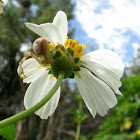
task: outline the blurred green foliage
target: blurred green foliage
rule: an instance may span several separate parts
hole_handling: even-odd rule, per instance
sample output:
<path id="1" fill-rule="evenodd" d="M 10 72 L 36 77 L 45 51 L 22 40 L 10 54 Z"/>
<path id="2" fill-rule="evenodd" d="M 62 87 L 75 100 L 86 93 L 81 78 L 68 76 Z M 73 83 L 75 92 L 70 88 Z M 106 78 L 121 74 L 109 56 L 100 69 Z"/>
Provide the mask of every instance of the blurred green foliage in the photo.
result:
<path id="1" fill-rule="evenodd" d="M 97 140 L 136 140 L 140 139 L 140 135 L 136 134 L 137 130 L 140 130 L 140 75 L 133 77 L 127 77 L 122 80 L 122 84 L 121 91 L 123 95 L 124 96 L 117 96 L 118 98 L 118 103 L 107 118 L 105 122 L 100 126 L 101 132 L 100 132 L 92 139 Z"/>
<path id="2" fill-rule="evenodd" d="M 132 74 L 137 75 L 139 75 L 140 73 L 140 48 L 138 48 L 137 50 L 137 54 L 134 58 L 133 56 L 133 63 L 131 69 Z"/>
<path id="3" fill-rule="evenodd" d="M 80 94 L 75 93 L 75 97 L 78 102 L 79 106 L 78 104 L 78 108 L 74 107 L 72 114 L 73 112 L 73 119 L 77 124 L 81 124 L 87 117 L 86 113 L 85 115 L 83 111 L 82 104 L 83 100 Z"/>

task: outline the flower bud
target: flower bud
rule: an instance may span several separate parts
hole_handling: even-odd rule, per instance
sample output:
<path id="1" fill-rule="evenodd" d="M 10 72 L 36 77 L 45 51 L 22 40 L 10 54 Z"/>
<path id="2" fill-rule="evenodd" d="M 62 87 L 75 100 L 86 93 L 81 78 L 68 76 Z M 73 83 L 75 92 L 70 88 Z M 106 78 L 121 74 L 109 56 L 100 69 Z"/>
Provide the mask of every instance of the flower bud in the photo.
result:
<path id="1" fill-rule="evenodd" d="M 74 61 L 70 53 L 63 47 L 59 45 L 57 50 L 53 56 L 51 63 L 51 71 L 53 75 L 57 78 L 58 78 L 58 77 L 61 73 L 65 73 L 64 79 L 70 77 L 73 72 L 75 65 L 74 66 Z"/>

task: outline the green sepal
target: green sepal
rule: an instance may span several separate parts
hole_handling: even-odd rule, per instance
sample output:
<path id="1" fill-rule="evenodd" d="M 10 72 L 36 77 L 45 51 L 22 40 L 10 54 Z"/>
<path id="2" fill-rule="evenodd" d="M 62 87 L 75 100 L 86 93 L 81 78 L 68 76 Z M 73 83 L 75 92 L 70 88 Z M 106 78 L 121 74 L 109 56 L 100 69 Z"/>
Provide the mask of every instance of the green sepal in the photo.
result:
<path id="1" fill-rule="evenodd" d="M 69 78 L 74 78 L 74 74 L 73 72 Z"/>
<path id="2" fill-rule="evenodd" d="M 11 124 L 9 125 L 4 127 L 0 129 L 0 135 L 2 135 L 2 137 L 8 140 L 15 140 L 15 132 L 16 134 L 15 128 L 13 124 Z"/>
<path id="3" fill-rule="evenodd" d="M 49 70 L 49 74 L 52 74 L 52 72 L 53 71 Z"/>
<path id="4" fill-rule="evenodd" d="M 55 60 L 54 57 L 51 63 L 51 70 L 53 75 L 54 75 L 57 79 L 58 77 L 61 73 L 65 73 L 64 79 L 69 77 L 73 72 L 74 68 L 74 64 L 70 58 L 65 56 L 61 56 L 63 57 L 57 57 Z"/>
<path id="5" fill-rule="evenodd" d="M 75 64 L 79 62 L 78 61 L 81 59 L 77 57 L 78 58 L 74 58 L 74 60 Z"/>
<path id="6" fill-rule="evenodd" d="M 80 69 L 77 65 L 74 69 L 74 71 L 80 71 Z"/>
<path id="7" fill-rule="evenodd" d="M 57 58 L 62 56 L 61 52 L 57 51 L 56 51 L 55 55 L 53 57 L 54 59 L 58 59 Z"/>
<path id="8" fill-rule="evenodd" d="M 71 47 L 67 48 L 67 49 L 72 56 L 74 55 L 74 52 L 72 47 Z"/>

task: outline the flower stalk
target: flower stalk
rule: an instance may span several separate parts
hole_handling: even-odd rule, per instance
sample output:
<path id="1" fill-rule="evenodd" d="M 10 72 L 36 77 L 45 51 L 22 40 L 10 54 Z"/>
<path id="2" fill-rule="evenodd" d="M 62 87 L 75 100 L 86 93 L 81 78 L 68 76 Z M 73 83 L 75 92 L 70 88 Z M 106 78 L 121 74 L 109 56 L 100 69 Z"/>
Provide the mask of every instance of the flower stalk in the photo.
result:
<path id="1" fill-rule="evenodd" d="M 38 110 L 44 105 L 48 102 L 55 93 L 61 84 L 65 74 L 63 73 L 59 75 L 58 78 L 57 82 L 56 83 L 52 89 L 50 91 L 42 100 L 32 107 L 30 109 L 26 110 L 23 111 L 13 116 L 8 118 L 1 121 L 0 122 L 0 128 L 4 127 L 10 124 L 18 122 L 18 121 L 23 119 L 29 116 Z"/>
<path id="2" fill-rule="evenodd" d="M 79 140 L 80 136 L 80 132 L 82 120 L 80 122 L 80 119 L 77 123 L 77 127 L 75 140 Z M 79 100 L 79 111 L 83 110 L 82 109 L 82 102 L 83 101 Z"/>
<path id="3" fill-rule="evenodd" d="M 80 131 L 81 123 L 78 123 L 77 126 L 76 135 L 75 140 L 79 140 L 80 136 Z"/>

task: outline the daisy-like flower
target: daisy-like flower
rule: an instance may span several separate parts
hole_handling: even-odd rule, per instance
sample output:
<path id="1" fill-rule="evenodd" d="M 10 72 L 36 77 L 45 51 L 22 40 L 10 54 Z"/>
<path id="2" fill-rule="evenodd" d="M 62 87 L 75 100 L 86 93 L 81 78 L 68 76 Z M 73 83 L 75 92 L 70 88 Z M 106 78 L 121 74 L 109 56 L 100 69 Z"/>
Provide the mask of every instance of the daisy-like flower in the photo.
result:
<path id="1" fill-rule="evenodd" d="M 120 78 L 122 77 L 124 69 L 122 62 L 120 58 L 117 54 L 112 51 L 104 49 L 102 50 L 97 50 L 84 55 L 83 51 L 88 45 L 81 45 L 77 44 L 77 40 L 72 40 L 67 37 L 68 27 L 67 19 L 66 15 L 63 11 L 59 11 L 55 17 L 52 23 L 46 23 L 38 25 L 30 23 L 25 23 L 28 28 L 37 34 L 42 37 L 34 41 L 33 48 L 36 54 L 30 53 L 26 54 L 21 62 L 19 67 L 18 72 L 24 83 L 30 83 L 25 95 L 24 102 L 25 108 L 27 109 L 33 106 L 41 100 L 51 89 L 56 82 L 59 74 L 65 71 L 65 78 L 73 77 L 76 82 L 81 95 L 86 105 L 93 117 L 98 113 L 101 117 L 102 116 L 106 115 L 108 110 L 113 107 L 117 104 L 117 100 L 115 94 L 122 95 L 118 88 L 121 86 Z M 60 86 L 53 96 L 42 108 L 38 110 L 35 114 L 39 115 L 43 119 L 47 119 L 55 110 L 58 104 L 60 96 Z M 29 55 L 33 57 L 25 60 Z"/>
<path id="2" fill-rule="evenodd" d="M 3 2 L 0 0 L 0 16 L 2 16 L 4 10 L 3 9 Z"/>

